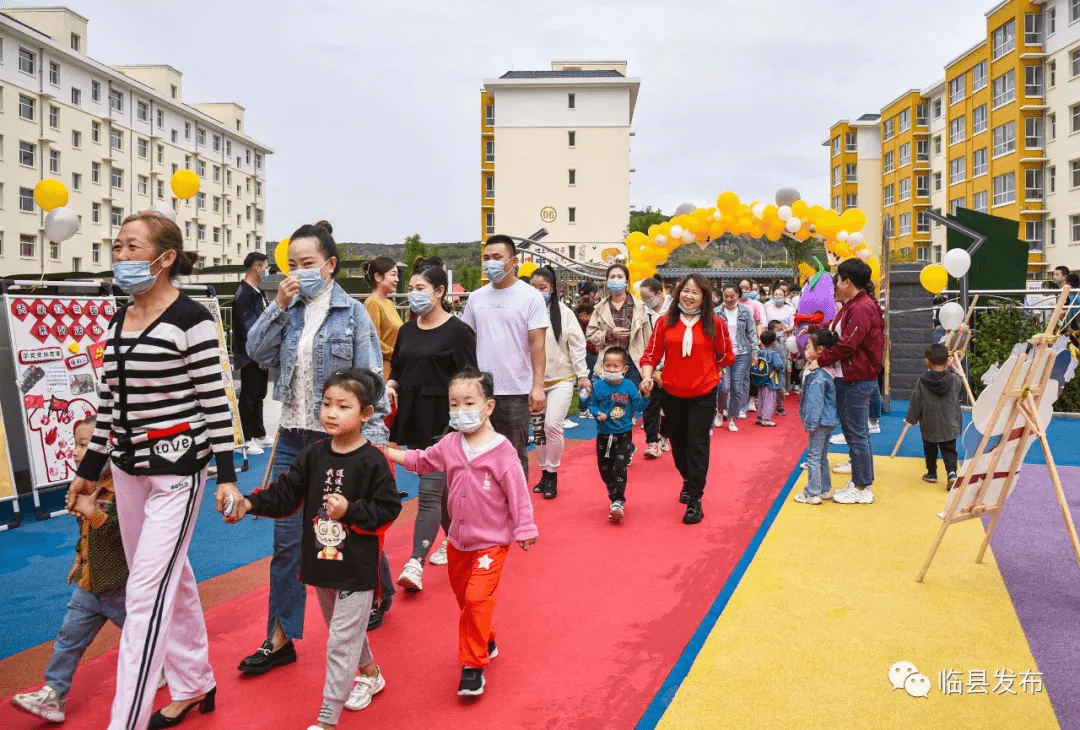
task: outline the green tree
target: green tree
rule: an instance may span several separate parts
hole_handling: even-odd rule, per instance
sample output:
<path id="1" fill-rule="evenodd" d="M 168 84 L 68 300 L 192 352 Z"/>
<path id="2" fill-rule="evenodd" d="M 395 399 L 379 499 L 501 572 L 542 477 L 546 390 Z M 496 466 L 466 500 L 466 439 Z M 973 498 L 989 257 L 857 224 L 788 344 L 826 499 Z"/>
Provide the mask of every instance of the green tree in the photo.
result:
<path id="1" fill-rule="evenodd" d="M 649 226 L 669 221 L 671 217 L 665 215 L 659 210 L 647 206 L 642 210 L 632 210 L 630 213 L 629 223 L 627 228 L 624 232 L 624 238 L 632 232 L 639 232 L 647 234 Z"/>
<path id="2" fill-rule="evenodd" d="M 996 305 L 994 309 L 977 313 L 975 322 L 971 348 L 968 354 L 969 378 L 973 392 L 977 397 L 985 387 L 981 377 L 995 363 L 1002 364 L 1008 359 L 1015 344 L 1027 340 L 1040 330 L 1038 322 L 1014 302 L 1008 299 Z"/>
<path id="3" fill-rule="evenodd" d="M 481 270 L 478 266 L 463 265 L 455 271 L 455 283 L 459 284 L 467 291 L 473 291 L 479 286 L 481 278 Z"/>
<path id="4" fill-rule="evenodd" d="M 690 258 L 685 260 L 684 265 L 690 268 L 710 268 L 710 260 L 706 258 Z"/>
<path id="5" fill-rule="evenodd" d="M 426 245 L 421 239 L 420 234 L 414 234 L 405 239 L 404 263 L 406 264 L 406 279 L 411 278 L 413 271 L 413 263 L 417 257 L 428 255 L 428 250 Z"/>

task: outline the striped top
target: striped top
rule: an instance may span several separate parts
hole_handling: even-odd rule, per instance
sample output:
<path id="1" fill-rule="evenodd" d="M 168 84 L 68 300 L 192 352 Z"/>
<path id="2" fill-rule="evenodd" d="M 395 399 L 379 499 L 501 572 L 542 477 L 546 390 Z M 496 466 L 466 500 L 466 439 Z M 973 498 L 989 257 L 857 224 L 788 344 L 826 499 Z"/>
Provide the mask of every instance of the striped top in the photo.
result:
<path id="1" fill-rule="evenodd" d="M 111 456 L 113 464 L 127 473 L 139 475 L 172 474 L 184 476 L 196 473 L 208 464 L 212 450 L 216 457 L 219 484 L 235 482 L 232 414 L 224 386 L 216 324 L 208 310 L 181 292 L 177 300 L 142 332 L 122 332 L 126 309 L 119 311 L 110 324 L 105 352 L 96 430 L 77 474 L 95 481 Z"/>

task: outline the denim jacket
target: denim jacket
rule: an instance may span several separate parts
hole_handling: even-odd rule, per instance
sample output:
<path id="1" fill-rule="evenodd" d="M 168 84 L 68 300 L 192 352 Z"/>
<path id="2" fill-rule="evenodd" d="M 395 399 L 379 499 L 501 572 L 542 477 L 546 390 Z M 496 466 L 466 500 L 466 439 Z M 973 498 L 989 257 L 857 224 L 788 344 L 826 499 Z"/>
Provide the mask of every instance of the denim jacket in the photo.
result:
<path id="1" fill-rule="evenodd" d="M 349 297 L 335 282 L 326 318 L 315 336 L 312 391 L 316 419 L 321 411 L 321 388 L 331 374 L 338 370 L 353 367 L 362 367 L 382 373 L 383 363 L 379 339 L 370 316 L 362 303 Z M 276 368 L 274 398 L 286 405 L 292 401 L 291 387 L 299 341 L 303 330 L 306 306 L 304 299 L 298 296 L 287 310 L 283 310 L 272 300 L 248 332 L 247 347 L 249 356 L 262 366 Z M 389 413 L 389 402 L 385 394 L 375 408 L 374 417 L 363 426 L 362 433 L 371 443 L 384 444 L 388 442 L 388 430 L 383 421 Z"/>
<path id="2" fill-rule="evenodd" d="M 751 310 L 747 306 L 738 303 L 737 336 L 736 341 L 732 343 L 733 350 L 742 349 L 752 356 L 757 352 L 759 342 L 756 327 Z M 714 313 L 720 318 L 721 322 L 726 324 L 725 307 L 723 302 L 714 309 Z"/>
<path id="3" fill-rule="evenodd" d="M 802 382 L 802 393 L 800 403 L 800 417 L 806 430 L 813 431 L 819 426 L 832 427 L 839 425 L 839 420 L 836 401 L 836 389 L 832 376 L 822 368 L 805 371 Z"/>

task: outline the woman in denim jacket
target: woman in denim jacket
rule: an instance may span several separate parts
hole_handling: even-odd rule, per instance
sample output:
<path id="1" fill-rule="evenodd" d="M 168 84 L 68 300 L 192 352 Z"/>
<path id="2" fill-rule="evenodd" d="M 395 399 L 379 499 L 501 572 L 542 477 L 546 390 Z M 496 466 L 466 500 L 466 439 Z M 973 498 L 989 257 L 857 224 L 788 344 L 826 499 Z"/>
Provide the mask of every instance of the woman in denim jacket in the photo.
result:
<path id="1" fill-rule="evenodd" d="M 262 366 L 275 368 L 274 398 L 282 403 L 282 414 L 268 478 L 271 482 L 287 470 L 304 447 L 328 437 L 320 427 L 323 383 L 336 371 L 359 366 L 382 373 L 383 365 L 379 338 L 364 304 L 350 297 L 335 281 L 338 268 L 338 252 L 329 223 L 324 222 L 302 226 L 292 235 L 287 254 L 291 275 L 281 283 L 275 300 L 265 309 L 248 334 L 247 346 L 250 357 Z M 239 670 L 251 674 L 261 674 L 275 667 L 296 661 L 293 639 L 302 638 L 307 589 L 299 580 L 302 510 L 289 517 L 275 520 L 271 574 L 267 639 L 260 649 L 240 663 Z M 390 410 L 385 395 L 361 432 L 374 444 L 386 444 L 388 433 L 382 419 Z M 385 612 L 394 589 L 385 557 L 381 558 L 383 609 L 372 610 L 372 617 Z"/>
<path id="2" fill-rule="evenodd" d="M 717 414 L 714 421 L 715 427 L 721 427 L 726 415 L 729 430 L 735 432 L 738 428 L 735 423 L 735 418 L 745 418 L 750 383 L 749 372 L 751 363 L 758 347 L 757 330 L 751 310 L 739 302 L 739 290 L 733 285 L 726 285 L 723 290 L 723 303 L 715 308 L 716 315 L 727 324 L 731 342 L 736 356 L 735 363 L 725 370 L 722 380 L 717 390 Z"/>

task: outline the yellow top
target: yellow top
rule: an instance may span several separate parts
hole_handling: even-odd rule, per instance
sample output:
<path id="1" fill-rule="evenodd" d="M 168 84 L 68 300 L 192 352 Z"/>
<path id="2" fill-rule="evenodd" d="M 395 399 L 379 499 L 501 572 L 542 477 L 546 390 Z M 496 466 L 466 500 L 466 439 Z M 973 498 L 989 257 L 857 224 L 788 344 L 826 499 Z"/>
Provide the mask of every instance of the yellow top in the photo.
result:
<path id="1" fill-rule="evenodd" d="M 365 299 L 365 305 L 372 319 L 380 341 L 384 365 L 384 378 L 389 378 L 390 372 L 390 357 L 393 351 L 398 332 L 403 323 L 391 301 L 383 296 L 371 295 Z"/>

